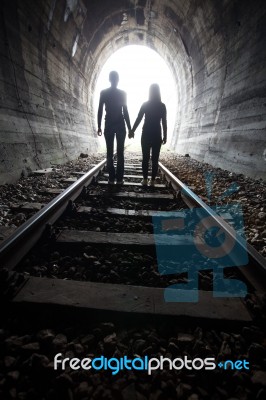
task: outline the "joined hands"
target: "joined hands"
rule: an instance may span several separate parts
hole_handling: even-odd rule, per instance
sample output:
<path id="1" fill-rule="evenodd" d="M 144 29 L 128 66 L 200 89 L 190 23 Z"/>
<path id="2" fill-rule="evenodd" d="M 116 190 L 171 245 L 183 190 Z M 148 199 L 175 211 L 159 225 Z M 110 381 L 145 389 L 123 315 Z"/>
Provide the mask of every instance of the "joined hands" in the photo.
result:
<path id="1" fill-rule="evenodd" d="M 128 137 L 129 139 L 134 138 L 134 131 L 133 130 L 129 130 Z"/>

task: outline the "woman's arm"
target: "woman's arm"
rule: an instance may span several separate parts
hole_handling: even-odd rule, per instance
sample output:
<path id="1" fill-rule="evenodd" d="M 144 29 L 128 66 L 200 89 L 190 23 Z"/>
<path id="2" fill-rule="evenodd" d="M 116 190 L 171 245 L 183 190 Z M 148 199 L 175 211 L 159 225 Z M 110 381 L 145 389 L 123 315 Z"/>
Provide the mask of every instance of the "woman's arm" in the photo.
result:
<path id="1" fill-rule="evenodd" d="M 163 104 L 163 112 L 162 119 L 163 135 L 163 144 L 166 144 L 167 140 L 167 113 L 165 104 Z"/>
<path id="2" fill-rule="evenodd" d="M 140 109 L 137 117 L 132 129 L 133 134 L 134 133 L 141 121 L 143 117 L 144 113 L 144 105 L 142 105 Z"/>

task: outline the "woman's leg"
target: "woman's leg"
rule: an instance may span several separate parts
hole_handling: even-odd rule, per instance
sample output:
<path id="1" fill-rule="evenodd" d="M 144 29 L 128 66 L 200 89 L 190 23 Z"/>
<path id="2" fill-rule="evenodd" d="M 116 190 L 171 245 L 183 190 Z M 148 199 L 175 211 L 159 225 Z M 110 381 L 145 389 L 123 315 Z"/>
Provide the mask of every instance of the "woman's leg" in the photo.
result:
<path id="1" fill-rule="evenodd" d="M 116 174 L 117 182 L 121 182 L 120 183 L 123 181 L 124 171 L 124 145 L 126 134 L 126 130 L 121 128 L 121 130 L 117 131 L 116 135 L 117 145 L 117 170 Z"/>
<path id="2" fill-rule="evenodd" d="M 146 140 L 142 138 L 141 142 L 142 150 L 142 165 L 143 179 L 147 179 L 148 177 L 148 168 L 150 156 L 150 143 Z"/>
<path id="3" fill-rule="evenodd" d="M 161 145 L 161 141 L 158 140 L 152 144 L 152 180 L 156 180 L 155 179 L 157 175 L 158 169 L 158 163 L 160 151 Z"/>

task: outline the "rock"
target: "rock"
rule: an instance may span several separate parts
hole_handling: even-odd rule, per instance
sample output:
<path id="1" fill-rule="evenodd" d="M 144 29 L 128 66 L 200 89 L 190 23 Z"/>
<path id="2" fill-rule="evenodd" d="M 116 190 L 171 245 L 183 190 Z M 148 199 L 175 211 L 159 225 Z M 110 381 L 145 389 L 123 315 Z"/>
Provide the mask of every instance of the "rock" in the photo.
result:
<path id="1" fill-rule="evenodd" d="M 194 336 L 190 334 L 184 333 L 179 333 L 178 336 L 178 342 L 180 343 L 184 343 L 184 344 L 193 342 L 194 340 Z"/>
<path id="2" fill-rule="evenodd" d="M 12 381 L 16 381 L 18 380 L 20 376 L 20 372 L 16 370 L 14 371 L 12 371 L 8 372 L 7 377 L 11 379 Z"/>
<path id="3" fill-rule="evenodd" d="M 46 329 L 39 331 L 37 334 L 37 339 L 42 343 L 51 343 L 53 340 L 55 336 L 52 330 L 48 329 Z"/>
<path id="4" fill-rule="evenodd" d="M 47 367 L 50 361 L 48 357 L 42 354 L 34 353 L 31 357 L 31 364 L 32 368 L 37 370 L 38 371 Z"/>
<path id="5" fill-rule="evenodd" d="M 257 392 L 256 400 L 265 400 L 266 398 L 266 390 L 264 389 L 260 389 L 262 390 L 259 390 L 258 394 Z"/>
<path id="6" fill-rule="evenodd" d="M 104 341 L 104 350 L 109 354 L 113 353 L 115 351 L 116 347 L 116 335 L 114 332 L 113 334 L 106 336 L 103 341 Z"/>
<path id="7" fill-rule="evenodd" d="M 23 343 L 22 339 L 17 336 L 11 336 L 5 340 L 5 344 L 8 351 L 13 351 L 17 350 L 17 348 L 22 346 L 23 344 Z"/>
<path id="8" fill-rule="evenodd" d="M 79 385 L 77 389 L 76 390 L 76 394 L 78 399 L 81 399 L 88 398 L 91 394 L 93 390 L 93 388 L 89 386 L 88 382 L 84 381 L 82 381 Z"/>
<path id="9" fill-rule="evenodd" d="M 7 369 L 12 368 L 16 363 L 16 358 L 11 356 L 6 356 L 4 359 L 4 364 Z"/>
<path id="10" fill-rule="evenodd" d="M 9 399 L 13 399 L 16 400 L 17 398 L 17 392 L 16 388 L 11 388 L 9 391 Z"/>
<path id="11" fill-rule="evenodd" d="M 64 355 L 65 355 L 65 358 L 74 358 L 75 356 L 75 355 L 74 351 L 70 350 L 66 351 Z"/>
<path id="12" fill-rule="evenodd" d="M 260 328 L 256 326 L 252 326 L 250 327 L 243 327 L 242 334 L 242 335 L 247 341 L 252 342 L 259 342 L 264 339 L 264 334 Z"/>
<path id="13" fill-rule="evenodd" d="M 223 332 L 220 333 L 222 334 L 220 334 L 224 342 L 225 341 L 230 342 L 231 338 L 231 335 L 227 333 Z"/>
<path id="14" fill-rule="evenodd" d="M 116 338 L 116 333 L 112 333 L 114 334 L 109 335 L 104 338 L 104 343 L 109 343 L 115 340 Z"/>
<path id="15" fill-rule="evenodd" d="M 95 389 L 93 391 L 93 398 L 95 399 L 99 399 L 108 400 L 113 398 L 109 396 L 109 390 L 104 389 L 104 387 L 100 385 Z"/>
<path id="16" fill-rule="evenodd" d="M 203 333 L 202 328 L 198 327 L 197 327 L 194 332 L 194 336 L 198 338 L 200 340 L 202 340 L 203 336 Z"/>
<path id="17" fill-rule="evenodd" d="M 131 383 L 131 384 L 125 387 L 122 391 L 122 396 L 123 400 L 136 400 L 136 390 L 135 383 Z"/>
<path id="18" fill-rule="evenodd" d="M 257 343 L 252 343 L 248 350 L 248 356 L 251 362 L 255 362 L 256 363 L 261 361 L 265 356 L 265 348 L 259 344 Z"/>
<path id="19" fill-rule="evenodd" d="M 59 351 L 64 349 L 67 343 L 67 339 L 65 335 L 61 334 L 57 334 L 59 335 L 56 335 L 52 342 L 56 351 Z"/>
<path id="20" fill-rule="evenodd" d="M 247 392 L 249 392 L 248 388 L 247 387 L 237 386 L 234 392 L 235 397 L 239 400 L 247 400 L 248 396 L 247 397 Z"/>
<path id="21" fill-rule="evenodd" d="M 71 388 L 73 384 L 73 381 L 69 374 L 64 373 L 62 374 L 56 378 L 56 382 L 58 386 L 58 387 L 62 387 L 63 389 L 67 388 Z"/>
<path id="22" fill-rule="evenodd" d="M 266 219 L 266 213 L 264 212 L 259 212 L 258 217 L 260 219 Z"/>
<path id="23" fill-rule="evenodd" d="M 26 400 L 27 398 L 27 393 L 25 392 L 19 392 L 17 395 L 17 400 Z"/>
<path id="24" fill-rule="evenodd" d="M 98 340 L 102 337 L 103 333 L 102 329 L 101 329 L 97 327 L 98 328 L 94 328 L 93 331 L 93 333 L 96 339 L 97 340 Z"/>
<path id="25" fill-rule="evenodd" d="M 84 348 L 81 344 L 77 343 L 78 344 L 74 344 L 74 349 L 75 353 L 79 356 L 83 354 L 84 352 Z"/>
<path id="26" fill-rule="evenodd" d="M 178 399 L 183 397 L 184 395 L 183 385 L 181 383 L 177 385 L 176 390 L 176 394 Z"/>
<path id="27" fill-rule="evenodd" d="M 119 279 L 119 275 L 116 271 L 112 270 L 111 270 L 109 274 L 111 283 L 113 281 L 117 281 L 115 280 Z"/>
<path id="28" fill-rule="evenodd" d="M 103 322 L 105 323 L 101 323 L 101 327 L 103 331 L 103 333 L 107 335 L 113 333 L 115 329 L 115 325 L 113 323 L 109 322 Z"/>
<path id="29" fill-rule="evenodd" d="M 266 371 L 263 371 L 259 370 L 254 373 L 251 379 L 251 380 L 253 383 L 254 384 L 258 384 L 266 387 Z"/>
<path id="30" fill-rule="evenodd" d="M 171 354 L 175 356 L 176 355 L 179 353 L 180 353 L 180 351 L 178 347 L 175 343 L 171 342 L 169 342 L 168 349 L 167 349 Z"/>
<path id="31" fill-rule="evenodd" d="M 220 353 L 224 354 L 222 355 L 230 356 L 232 351 L 231 350 L 231 349 L 229 345 L 225 340 L 222 344 L 222 345 L 220 349 Z"/>
<path id="32" fill-rule="evenodd" d="M 54 251 L 51 255 L 51 260 L 56 261 L 60 260 L 61 255 L 60 254 L 58 251 Z"/>
<path id="33" fill-rule="evenodd" d="M 149 346 L 143 349 L 143 355 L 151 355 L 153 352 L 153 347 L 151 346 Z"/>
<path id="34" fill-rule="evenodd" d="M 40 349 L 40 344 L 37 342 L 33 342 L 22 346 L 21 349 L 24 351 L 22 352 L 27 352 L 31 353 L 34 352 L 38 352 Z"/>
<path id="35" fill-rule="evenodd" d="M 201 387 L 199 386 L 196 388 L 199 393 L 200 394 L 202 398 L 207 398 L 208 396 L 208 392 L 204 389 Z"/>
<path id="36" fill-rule="evenodd" d="M 20 213 L 16 214 L 16 218 L 15 216 L 16 221 L 21 222 L 26 220 L 26 217 L 24 213 Z"/>
<path id="37" fill-rule="evenodd" d="M 199 398 L 198 394 L 195 393 L 191 395 L 188 397 L 188 400 L 199 400 Z"/>
<path id="38" fill-rule="evenodd" d="M 135 341 L 133 347 L 135 353 L 139 355 L 143 352 L 142 351 L 146 346 L 146 341 L 142 339 L 139 339 Z"/>
<path id="39" fill-rule="evenodd" d="M 226 398 L 227 400 L 228 396 L 228 393 L 225 388 L 217 386 L 216 389 L 216 391 L 223 397 L 221 398 Z"/>
<path id="40" fill-rule="evenodd" d="M 99 386 L 101 383 L 101 378 L 100 374 L 95 373 L 94 375 L 90 375 L 90 376 L 89 380 L 92 385 L 95 386 Z"/>
<path id="41" fill-rule="evenodd" d="M 138 392 L 136 392 L 136 400 L 147 400 L 147 397 L 142 394 Z"/>

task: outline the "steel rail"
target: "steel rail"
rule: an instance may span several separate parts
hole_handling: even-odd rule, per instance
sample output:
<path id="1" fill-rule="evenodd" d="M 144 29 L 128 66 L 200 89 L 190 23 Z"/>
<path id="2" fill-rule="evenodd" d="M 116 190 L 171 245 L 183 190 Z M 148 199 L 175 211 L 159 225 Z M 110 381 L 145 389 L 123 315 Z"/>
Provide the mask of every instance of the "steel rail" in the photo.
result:
<path id="1" fill-rule="evenodd" d="M 159 167 L 162 173 L 175 190 L 182 190 L 182 196 L 187 205 L 191 208 L 196 207 L 203 209 L 231 238 L 233 240 L 237 241 L 240 246 L 246 251 L 249 257 L 250 261 L 256 265 L 256 269 L 253 265 L 241 266 L 239 270 L 256 290 L 257 292 L 262 293 L 265 291 L 266 267 L 266 259 L 251 245 L 247 243 L 238 235 L 234 235 L 234 231 L 230 225 L 224 220 L 210 207 L 206 204 L 186 185 L 174 175 L 159 161 Z"/>
<path id="2" fill-rule="evenodd" d="M 13 232 L 6 240 L 4 240 L 0 246 L 0 266 L 10 269 L 13 269 L 17 264 L 27 253 L 40 238 L 48 224 L 53 224 L 65 210 L 69 202 L 75 200 L 81 193 L 84 188 L 89 185 L 92 181 L 106 165 L 106 158 L 98 164 L 80 178 L 52 200 Z"/>

